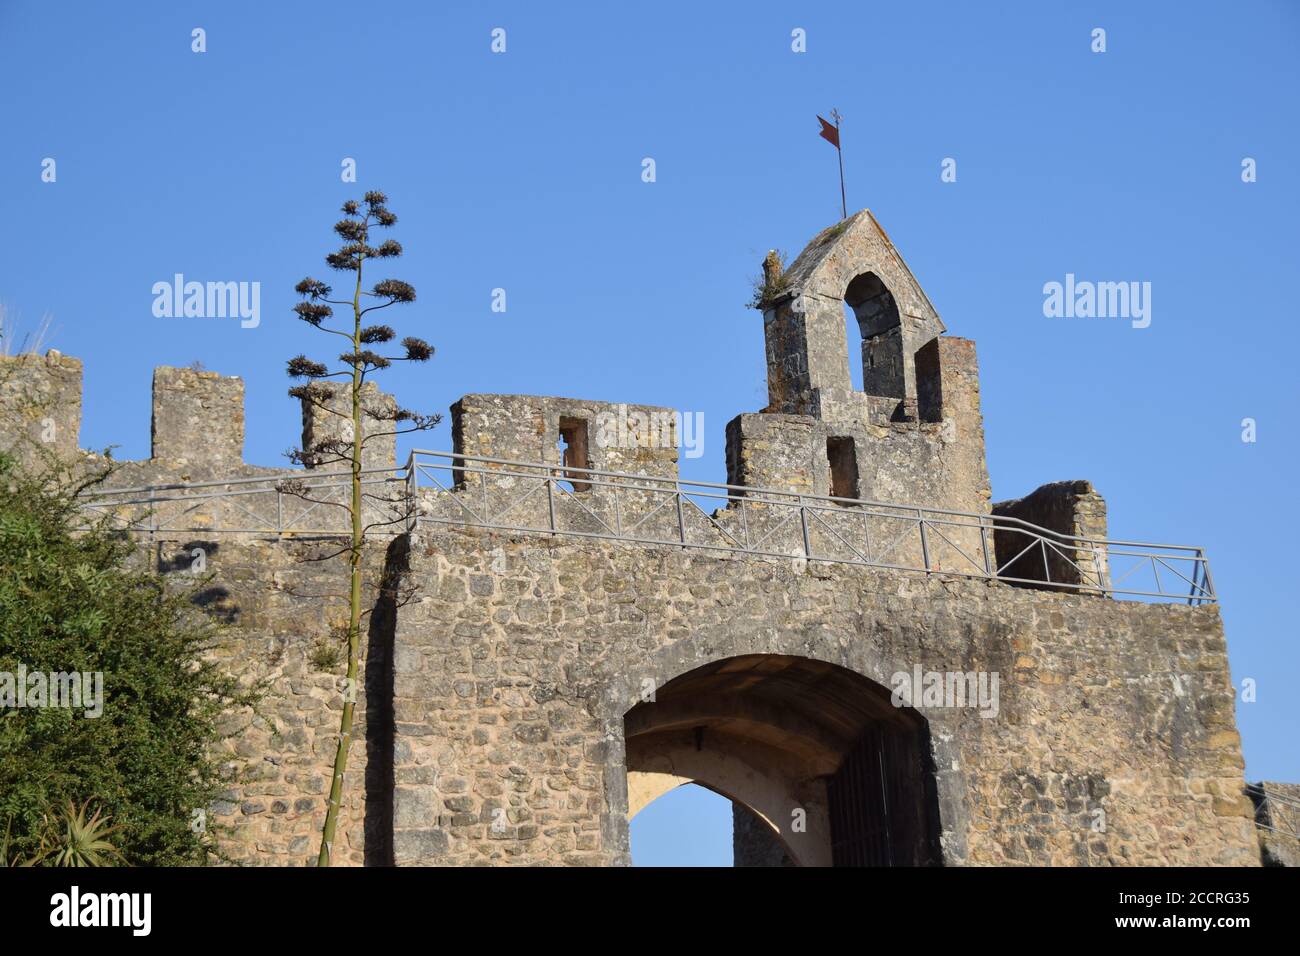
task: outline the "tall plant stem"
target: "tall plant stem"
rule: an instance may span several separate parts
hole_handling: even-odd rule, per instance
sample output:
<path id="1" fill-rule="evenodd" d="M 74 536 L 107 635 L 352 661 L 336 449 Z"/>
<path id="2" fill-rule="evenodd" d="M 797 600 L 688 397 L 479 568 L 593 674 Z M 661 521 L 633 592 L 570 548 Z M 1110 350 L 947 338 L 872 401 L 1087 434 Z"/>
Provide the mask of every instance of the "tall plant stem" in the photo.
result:
<path id="1" fill-rule="evenodd" d="M 353 363 L 351 387 L 352 454 L 350 510 L 351 525 L 350 572 L 350 596 L 347 670 L 340 730 L 321 845 L 317 865 L 326 868 L 331 862 L 351 738 L 358 681 L 361 607 L 361 563 L 363 543 L 362 504 L 362 451 L 363 443 L 361 393 L 362 375 L 359 363 Z M 358 353 L 361 348 L 361 293 L 363 256 L 359 256 L 357 263 L 357 280 L 353 303 L 354 313 L 353 352 Z"/>

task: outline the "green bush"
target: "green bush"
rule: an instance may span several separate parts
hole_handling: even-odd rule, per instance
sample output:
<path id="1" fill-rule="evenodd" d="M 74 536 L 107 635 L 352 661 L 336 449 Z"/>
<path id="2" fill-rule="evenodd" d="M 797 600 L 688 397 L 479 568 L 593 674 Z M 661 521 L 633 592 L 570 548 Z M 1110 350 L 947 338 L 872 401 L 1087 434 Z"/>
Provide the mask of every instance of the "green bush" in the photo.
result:
<path id="1" fill-rule="evenodd" d="M 29 672 L 103 672 L 102 715 L 89 718 L 82 709 L 0 707 L 0 830 L 10 829 L 10 853 L 17 858 L 38 856 L 48 815 L 71 802 L 79 806 L 91 800 L 113 823 L 112 843 L 129 865 L 202 864 L 210 859 L 212 827 L 195 825 L 195 811 L 205 811 L 228 783 L 214 754 L 220 716 L 232 705 L 252 703 L 252 697 L 202 656 L 218 633 L 216 625 L 192 603 L 196 591 L 181 593 L 144 565 L 133 542 L 101 525 L 82 530 L 77 485 L 67 477 L 35 477 L 19 468 L 12 457 L 0 453 L 0 673 L 16 674 L 21 664 Z"/>

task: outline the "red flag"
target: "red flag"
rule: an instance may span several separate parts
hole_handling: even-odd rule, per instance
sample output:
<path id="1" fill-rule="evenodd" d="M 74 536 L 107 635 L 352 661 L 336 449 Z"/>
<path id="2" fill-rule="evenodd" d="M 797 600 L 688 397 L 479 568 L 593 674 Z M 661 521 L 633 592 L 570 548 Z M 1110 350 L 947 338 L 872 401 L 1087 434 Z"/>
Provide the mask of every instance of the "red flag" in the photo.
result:
<path id="1" fill-rule="evenodd" d="M 837 127 L 829 123 L 819 115 L 817 115 L 822 127 L 819 135 L 833 145 L 838 149 L 840 149 L 839 132 Z"/>

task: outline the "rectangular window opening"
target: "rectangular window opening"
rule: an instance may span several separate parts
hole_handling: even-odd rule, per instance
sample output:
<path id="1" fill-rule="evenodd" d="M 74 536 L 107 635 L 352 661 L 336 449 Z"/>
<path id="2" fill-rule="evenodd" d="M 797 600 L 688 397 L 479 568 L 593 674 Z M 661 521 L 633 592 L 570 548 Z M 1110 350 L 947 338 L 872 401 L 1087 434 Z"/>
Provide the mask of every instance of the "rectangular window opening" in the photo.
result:
<path id="1" fill-rule="evenodd" d="M 858 470 L 854 440 L 849 437 L 829 437 L 827 441 L 827 456 L 830 468 L 830 496 L 840 498 L 858 499 Z"/>
<path id="2" fill-rule="evenodd" d="M 588 433 L 588 423 L 585 419 L 570 417 L 560 417 L 558 446 L 562 449 L 562 464 L 566 470 L 562 473 L 568 480 L 573 492 L 578 493 L 590 491 L 591 485 L 586 474 L 568 469 L 582 468 L 591 469 L 589 454 Z"/>

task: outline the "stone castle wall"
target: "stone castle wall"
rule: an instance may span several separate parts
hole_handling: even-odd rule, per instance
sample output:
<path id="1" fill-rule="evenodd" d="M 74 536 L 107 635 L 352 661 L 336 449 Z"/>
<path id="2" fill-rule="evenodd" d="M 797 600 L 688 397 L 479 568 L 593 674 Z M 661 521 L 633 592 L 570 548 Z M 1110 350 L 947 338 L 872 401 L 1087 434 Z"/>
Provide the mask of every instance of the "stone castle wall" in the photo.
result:
<path id="1" fill-rule="evenodd" d="M 702 553 L 597 541 L 426 526 L 409 539 L 409 580 L 418 590 L 403 608 L 380 607 L 375 584 L 408 541 L 376 542 L 365 559 L 376 614 L 365 647 L 366 685 L 340 829 L 347 863 L 628 863 L 627 780 L 621 723 L 644 679 L 660 686 L 698 663 L 752 653 L 792 655 L 838 664 L 883 686 L 899 671 L 997 671 L 1003 678 L 999 716 L 989 719 L 968 711 L 929 711 L 945 863 L 1248 864 L 1258 859 L 1250 805 L 1241 792 L 1242 765 L 1221 623 L 1216 609 L 1132 603 L 877 569 Z M 312 663 L 342 615 L 340 562 L 311 562 L 336 541 L 202 534 L 151 543 L 160 572 L 185 575 L 194 548 L 202 548 L 215 581 L 207 606 L 234 625 L 217 656 L 246 678 L 270 681 L 263 713 L 231 716 L 229 752 L 244 778 L 213 811 L 231 857 L 249 863 L 308 863 L 315 854 L 341 696 L 337 674 Z M 175 457 L 123 466 L 132 481 L 209 477 L 208 465 Z M 541 446 L 547 415 L 597 414 L 607 406 L 539 401 L 541 427 L 522 426 Z M 217 408 L 231 408 L 232 381 L 185 370 L 179 380 L 212 387 Z M 155 450 L 185 449 L 182 439 L 168 439 L 170 409 L 156 409 Z M 546 451 L 479 438 L 474 450 L 543 458 Z M 205 399 L 187 394 L 174 413 L 201 416 Z M 489 401 L 477 397 L 460 409 L 464 423 Z M 672 456 L 663 453 L 662 475 L 675 473 Z M 177 388 L 175 377 L 163 374 L 165 396 Z"/>
<path id="2" fill-rule="evenodd" d="M 395 848 L 397 863 L 628 863 L 623 716 L 636 702 L 643 679 L 660 686 L 699 663 L 746 654 L 793 654 L 843 666 L 886 686 L 895 672 L 987 670 L 1002 674 L 1000 714 L 986 719 L 971 710 L 925 710 L 933 738 L 945 862 L 952 864 L 1255 864 L 1259 857 L 1249 801 L 1242 795 L 1242 766 L 1220 616 L 1215 608 L 1128 603 L 864 568 L 704 556 L 675 550 L 460 532 L 416 535 L 410 557 L 413 576 L 425 584 L 424 594 L 400 613 L 395 634 Z"/>
<path id="3" fill-rule="evenodd" d="M 629 864 L 628 819 L 658 793 L 692 779 L 736 800 L 738 863 L 815 865 L 881 852 L 897 863 L 1090 865 L 1257 865 L 1256 809 L 1245 796 L 1223 626 L 1216 607 L 1125 602 L 1056 587 L 1069 568 L 1015 563 L 1016 585 L 980 577 L 985 560 L 1005 564 L 1016 543 L 989 530 L 992 515 L 1020 519 L 1069 536 L 1106 537 L 1105 500 L 1086 482 L 1055 482 L 1014 501 L 991 505 L 974 343 L 951 336 L 881 228 L 866 211 L 817 236 L 764 303 L 770 403 L 762 412 L 741 414 L 727 426 L 727 483 L 747 488 L 742 499 L 675 501 L 678 450 L 672 409 L 554 397 L 468 394 L 452 407 L 452 451 L 420 486 L 418 527 L 397 523 L 367 546 L 364 676 L 335 860 L 352 865 Z M 155 373 L 151 459 L 118 464 L 114 487 L 210 482 L 221 497 L 170 505 L 193 531 L 141 533 L 142 550 L 165 576 L 190 575 L 200 554 L 213 581 L 200 603 L 231 625 L 213 656 L 249 682 L 264 681 L 268 695 L 258 711 L 230 715 L 224 753 L 239 779 L 212 810 L 226 853 L 243 864 L 307 864 L 315 859 L 342 701 L 339 628 L 346 622 L 340 512 L 325 507 L 315 530 L 267 535 L 248 528 L 285 528 L 283 495 L 267 494 L 287 471 L 244 464 L 243 382 L 199 369 L 160 369 Z M 78 446 L 81 362 L 54 354 L 0 360 L 0 441 L 35 464 L 46 454 L 94 463 Z M 918 809 L 894 834 L 846 829 L 843 794 L 871 746 L 892 793 Z M 899 674 L 996 677 L 996 701 L 888 700 Z M 347 436 L 338 398 L 323 408 L 303 402 L 304 444 Z M 863 332 L 864 393 L 849 387 L 843 307 L 847 302 Z M 834 495 L 804 531 L 756 488 L 786 497 Z M 862 500 L 930 509 L 928 547 L 908 534 L 910 511 L 869 508 Z M 898 569 L 805 560 L 804 549 L 833 561 L 855 561 L 845 542 Z M 369 447 L 366 467 L 391 470 L 396 447 L 390 438 Z M 1075 562 L 1105 575 L 1105 553 L 1078 552 Z M 761 535 L 763 557 L 720 550 Z M 383 415 L 393 400 L 372 390 L 365 404 Z M 400 572 L 404 587 L 396 599 L 379 586 Z M 943 510 L 965 513 L 961 526 L 944 525 Z M 600 479 L 582 468 L 642 476 Z M 897 535 L 897 551 L 873 550 Z"/>
<path id="4" fill-rule="evenodd" d="M 946 864 L 1040 863 L 1058 865 L 1253 864 L 1259 857 L 1249 801 L 1242 796 L 1242 766 L 1221 623 L 1216 609 L 1128 603 L 872 569 L 708 556 L 668 549 L 459 530 L 417 533 L 408 561 L 418 590 L 410 605 L 380 614 L 365 638 L 365 699 L 360 702 L 339 839 L 348 864 L 617 864 L 629 862 L 622 722 L 644 679 L 660 685 L 699 663 L 744 654 L 790 654 L 836 663 L 886 686 L 895 672 L 987 670 L 1002 674 L 998 716 L 987 719 L 970 710 L 923 710 L 931 726 Z M 315 859 L 341 698 L 337 673 L 321 671 L 312 658 L 343 620 L 341 603 L 311 596 L 337 590 L 342 563 L 312 563 L 329 541 L 189 541 L 159 542 L 159 568 L 184 575 L 193 547 L 205 547 L 215 580 L 211 608 L 235 625 L 216 655 L 244 677 L 271 682 L 261 713 L 232 715 L 228 753 L 245 777 L 213 811 L 228 853 L 244 863 L 298 865 Z M 372 578 L 392 557 L 373 547 L 366 557 Z"/>

